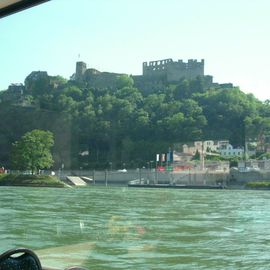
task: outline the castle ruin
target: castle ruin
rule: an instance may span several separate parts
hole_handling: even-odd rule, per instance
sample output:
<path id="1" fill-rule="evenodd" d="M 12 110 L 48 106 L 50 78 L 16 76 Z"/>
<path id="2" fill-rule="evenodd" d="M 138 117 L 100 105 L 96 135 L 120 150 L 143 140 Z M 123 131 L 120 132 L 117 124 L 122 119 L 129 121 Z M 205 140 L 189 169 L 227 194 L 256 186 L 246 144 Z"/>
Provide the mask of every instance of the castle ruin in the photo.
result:
<path id="1" fill-rule="evenodd" d="M 199 76 L 204 76 L 204 59 L 198 61 L 193 59 L 189 59 L 187 63 L 182 60 L 174 61 L 170 58 L 168 59 L 147 62 L 143 62 L 143 74 L 135 76 L 133 77 L 143 77 L 144 79 L 155 80 L 160 80 L 165 81 L 170 83 L 173 82 L 178 82 L 183 79 L 187 79 L 190 80 L 194 79 Z M 100 72 L 94 69 L 87 69 L 86 63 L 80 61 L 76 63 L 76 67 L 75 80 L 84 80 L 87 78 L 89 79 L 97 75 L 103 75 L 107 74 L 116 75 L 121 75 L 116 73 Z"/>
<path id="2" fill-rule="evenodd" d="M 117 84 L 117 80 L 119 76 L 124 75 L 119 73 L 106 72 L 102 72 L 97 70 L 93 68 L 87 68 L 87 66 L 85 62 L 79 61 L 80 62 L 76 62 L 76 72 L 70 77 L 74 80 L 81 82 L 87 82 L 91 87 L 98 88 L 115 88 Z"/>
<path id="3" fill-rule="evenodd" d="M 156 92 L 160 91 L 164 89 L 164 85 L 172 83 L 178 83 L 184 79 L 190 80 L 194 80 L 198 77 L 203 77 L 204 81 L 205 87 L 209 88 L 210 86 L 214 86 L 213 81 L 213 77 L 209 75 L 205 76 L 204 73 L 204 59 L 201 59 L 201 61 L 194 59 L 188 59 L 187 63 L 182 60 L 173 61 L 172 58 L 160 60 L 147 62 L 143 62 L 143 66 L 142 75 L 132 75 L 134 82 L 135 87 L 139 88 L 146 92 Z M 71 77 L 77 81 L 86 82 L 93 87 L 100 88 L 109 88 L 114 89 L 116 86 L 117 78 L 123 74 L 108 72 L 101 72 L 95 69 L 91 68 L 87 68 L 87 64 L 81 61 L 76 63 L 76 73 Z"/>
<path id="4" fill-rule="evenodd" d="M 198 76 L 204 76 L 204 58 L 200 62 L 196 60 L 190 59 L 186 63 L 182 60 L 174 61 L 171 59 L 163 59 L 165 60 L 152 61 L 148 62 L 143 62 L 143 77 L 151 79 L 164 79 L 168 82 L 177 82 L 184 78 L 189 80 L 194 79 Z"/>

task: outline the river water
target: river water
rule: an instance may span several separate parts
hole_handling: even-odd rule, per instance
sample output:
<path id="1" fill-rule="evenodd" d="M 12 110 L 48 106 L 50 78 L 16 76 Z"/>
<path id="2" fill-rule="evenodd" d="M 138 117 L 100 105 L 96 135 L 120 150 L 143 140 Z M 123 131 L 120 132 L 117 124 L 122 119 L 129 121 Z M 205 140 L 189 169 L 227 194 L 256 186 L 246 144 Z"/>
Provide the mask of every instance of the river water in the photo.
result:
<path id="1" fill-rule="evenodd" d="M 83 265 L 91 269 L 257 269 L 270 269 L 270 193 L 266 191 L 216 190 L 195 190 L 139 189 L 123 187 L 110 187 L 93 186 L 85 188 L 55 189 L 47 188 L 0 187 L 0 243 L 1 252 L 10 248 L 21 246 L 30 248 L 37 252 L 43 265 L 62 269 L 68 265 Z"/>

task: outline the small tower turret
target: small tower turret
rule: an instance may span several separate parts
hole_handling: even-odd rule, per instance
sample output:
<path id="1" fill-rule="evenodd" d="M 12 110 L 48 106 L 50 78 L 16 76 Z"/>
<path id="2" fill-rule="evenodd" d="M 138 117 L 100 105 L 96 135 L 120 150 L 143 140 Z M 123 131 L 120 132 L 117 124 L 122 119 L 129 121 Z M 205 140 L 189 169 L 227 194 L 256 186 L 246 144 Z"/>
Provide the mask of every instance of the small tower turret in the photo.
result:
<path id="1" fill-rule="evenodd" d="M 76 68 L 75 79 L 78 80 L 82 80 L 84 74 L 87 68 L 87 67 L 86 63 L 85 63 L 81 61 L 77 62 L 76 63 Z"/>

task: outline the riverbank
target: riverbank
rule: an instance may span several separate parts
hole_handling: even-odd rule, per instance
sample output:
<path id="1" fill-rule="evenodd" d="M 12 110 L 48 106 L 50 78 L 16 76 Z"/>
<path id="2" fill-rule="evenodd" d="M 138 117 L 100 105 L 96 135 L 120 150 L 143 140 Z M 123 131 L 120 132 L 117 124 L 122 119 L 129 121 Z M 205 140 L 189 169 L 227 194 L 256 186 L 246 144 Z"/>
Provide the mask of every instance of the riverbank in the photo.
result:
<path id="1" fill-rule="evenodd" d="M 18 186 L 39 187 L 54 187 L 61 188 L 65 187 L 65 184 L 61 181 L 55 177 L 46 175 L 31 175 L 11 174 L 2 174 L 4 175 L 0 175 L 0 186 Z"/>
<path id="2" fill-rule="evenodd" d="M 248 182 L 245 187 L 247 188 L 245 189 L 250 189 L 265 190 L 270 190 L 270 181 L 254 181 L 252 182 Z"/>

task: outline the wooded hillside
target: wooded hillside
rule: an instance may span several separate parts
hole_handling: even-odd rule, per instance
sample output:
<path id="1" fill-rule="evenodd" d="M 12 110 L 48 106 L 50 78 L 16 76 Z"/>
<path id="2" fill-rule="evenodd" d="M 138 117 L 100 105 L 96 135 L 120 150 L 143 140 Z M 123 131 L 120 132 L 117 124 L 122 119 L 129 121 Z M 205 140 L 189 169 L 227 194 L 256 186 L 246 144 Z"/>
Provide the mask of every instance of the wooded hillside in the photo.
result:
<path id="1" fill-rule="evenodd" d="M 55 141 L 54 153 L 55 169 L 60 168 L 64 164 L 65 168 L 109 168 L 109 164 L 113 163 L 114 168 L 121 167 L 124 162 L 127 167 L 143 166 L 149 161 L 155 159 L 155 154 L 165 152 L 175 143 L 207 139 L 212 140 L 226 139 L 236 146 L 244 146 L 245 139 L 252 140 L 260 140 L 269 134 L 270 128 L 270 106 L 268 101 L 262 102 L 250 94 L 244 94 L 239 88 L 205 87 L 203 76 L 191 81 L 183 80 L 176 84 L 164 84 L 158 92 L 139 90 L 134 83 L 133 78 L 126 75 L 119 76 L 116 87 L 98 88 L 91 87 L 91 82 L 84 82 L 68 81 L 59 76 L 53 77 L 43 73 L 33 72 L 25 80 L 25 87 L 23 95 L 17 100 L 5 100 L 8 90 L 0 93 L 1 103 L 0 110 L 1 122 L 0 145 L 0 165 L 10 168 L 9 156 L 12 143 L 19 139 L 24 133 L 33 129 L 49 130 L 54 133 Z"/>

